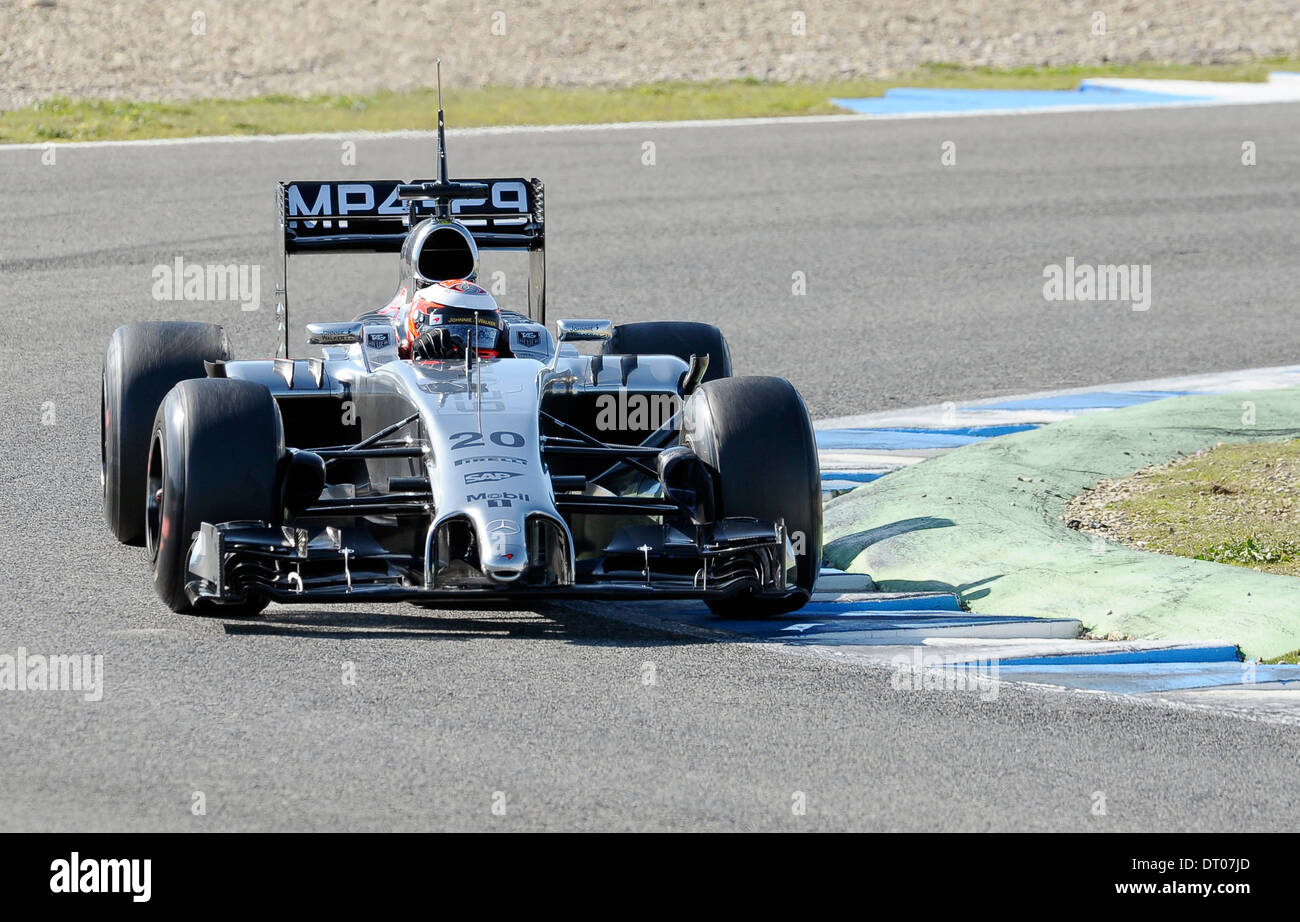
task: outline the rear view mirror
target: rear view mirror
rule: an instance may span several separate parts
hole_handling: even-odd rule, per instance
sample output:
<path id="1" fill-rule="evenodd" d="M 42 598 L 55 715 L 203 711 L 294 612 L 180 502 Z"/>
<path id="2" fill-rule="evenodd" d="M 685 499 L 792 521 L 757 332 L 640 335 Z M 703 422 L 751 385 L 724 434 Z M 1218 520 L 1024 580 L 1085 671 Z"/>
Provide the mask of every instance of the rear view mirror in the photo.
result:
<path id="1" fill-rule="evenodd" d="M 578 319 L 562 319 L 557 321 L 557 341 L 562 342 L 597 341 L 606 341 L 612 338 L 613 325 L 612 321 L 606 320 Z"/>
<path id="2" fill-rule="evenodd" d="M 361 342 L 363 328 L 363 324 L 359 322 L 325 322 L 306 324 L 309 344 L 320 345 L 343 345 Z"/>

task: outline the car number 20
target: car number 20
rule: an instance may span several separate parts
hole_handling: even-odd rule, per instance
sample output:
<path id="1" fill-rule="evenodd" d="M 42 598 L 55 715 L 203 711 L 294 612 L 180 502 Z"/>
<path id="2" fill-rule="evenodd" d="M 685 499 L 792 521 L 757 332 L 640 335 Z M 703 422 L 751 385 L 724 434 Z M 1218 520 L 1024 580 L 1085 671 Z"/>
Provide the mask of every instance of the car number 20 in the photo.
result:
<path id="1" fill-rule="evenodd" d="M 469 448 L 484 448 L 483 433 L 466 431 L 454 433 L 449 437 L 452 443 L 450 448 L 454 451 Z M 489 434 L 488 438 L 493 444 L 507 448 L 521 448 L 525 443 L 525 438 L 519 433 L 506 430 L 499 430 Z"/>

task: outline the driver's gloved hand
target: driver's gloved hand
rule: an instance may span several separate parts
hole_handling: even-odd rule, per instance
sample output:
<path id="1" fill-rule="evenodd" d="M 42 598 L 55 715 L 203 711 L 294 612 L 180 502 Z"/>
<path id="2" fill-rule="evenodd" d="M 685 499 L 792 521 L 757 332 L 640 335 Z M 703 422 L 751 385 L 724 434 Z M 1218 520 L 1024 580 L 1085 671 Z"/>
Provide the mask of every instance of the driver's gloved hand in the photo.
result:
<path id="1" fill-rule="evenodd" d="M 412 358 L 418 360 L 442 360 L 463 358 L 464 354 L 460 341 L 453 337 L 447 329 L 439 327 L 423 330 L 412 345 Z"/>

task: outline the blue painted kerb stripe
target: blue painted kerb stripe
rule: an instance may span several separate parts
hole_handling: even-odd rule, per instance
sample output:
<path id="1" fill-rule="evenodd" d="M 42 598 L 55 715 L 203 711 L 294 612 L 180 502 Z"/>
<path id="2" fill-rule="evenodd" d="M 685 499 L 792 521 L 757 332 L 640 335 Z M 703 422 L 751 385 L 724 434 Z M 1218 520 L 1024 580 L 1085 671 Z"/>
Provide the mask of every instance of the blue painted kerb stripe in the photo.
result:
<path id="1" fill-rule="evenodd" d="M 1179 391 L 1141 391 L 1119 392 L 1096 391 L 1074 394 L 1048 395 L 966 407 L 969 411 L 1007 411 L 1018 410 L 1063 411 L 1124 408 L 1176 396 L 1184 396 L 1189 392 Z"/>
<path id="2" fill-rule="evenodd" d="M 1001 666 L 1082 666 L 1169 663 L 1205 663 L 1238 662 L 1239 656 L 1235 645 L 1119 651 L 1108 653 L 1069 655 L 1051 655 L 998 660 Z"/>
<path id="3" fill-rule="evenodd" d="M 930 428 L 910 427 L 825 429 L 816 432 L 817 447 L 821 450 L 863 449 L 868 450 L 906 450 L 955 448 L 989 438 L 1038 428 L 1036 424 L 958 427 L 954 428 Z"/>
<path id="4" fill-rule="evenodd" d="M 831 98 L 834 105 L 862 114 L 890 114 L 958 111 L 985 111 L 1108 105 L 1158 105 L 1205 100 L 1210 97 L 1180 95 L 1107 86 L 1083 84 L 1076 90 L 1026 90 L 944 89 L 903 87 L 887 89 L 882 97 L 848 98 Z"/>

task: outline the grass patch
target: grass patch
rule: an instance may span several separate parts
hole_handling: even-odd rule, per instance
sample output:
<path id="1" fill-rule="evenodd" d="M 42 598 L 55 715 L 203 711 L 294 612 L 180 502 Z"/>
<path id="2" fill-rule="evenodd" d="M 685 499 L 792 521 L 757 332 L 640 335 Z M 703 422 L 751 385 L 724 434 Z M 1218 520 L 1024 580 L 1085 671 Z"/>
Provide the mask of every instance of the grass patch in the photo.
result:
<path id="1" fill-rule="evenodd" d="M 1072 526 L 1140 549 L 1233 565 L 1272 573 L 1300 576 L 1300 440 L 1222 444 L 1192 456 L 1143 470 L 1121 480 L 1099 482 L 1095 490 L 1071 501 L 1065 519 Z"/>
<path id="2" fill-rule="evenodd" d="M 1273 69 L 1300 69 L 1300 58 L 1273 58 L 1240 65 L 1172 65 L 1148 63 L 1088 67 L 992 69 L 936 63 L 896 78 L 814 83 L 772 83 L 752 79 L 723 82 L 672 82 L 620 88 L 581 87 L 567 88 L 494 87 L 447 90 L 444 95 L 451 125 L 458 127 L 814 115 L 840 111 L 829 103 L 831 97 L 879 96 L 888 88 L 902 85 L 933 88 L 1072 89 L 1086 77 L 1129 77 L 1259 82 Z M 278 94 L 242 99 L 207 99 L 172 102 L 53 98 L 24 109 L 0 112 L 0 143 L 136 139 L 224 135 L 433 129 L 435 125 L 436 92 L 427 90 L 350 95 L 328 94 L 300 97 Z"/>
<path id="3" fill-rule="evenodd" d="M 1300 557 L 1300 542 L 1266 536 L 1258 538 L 1251 536 L 1244 538 L 1237 538 L 1211 545 L 1198 559 L 1253 567 L 1259 564 L 1284 563 Z"/>

